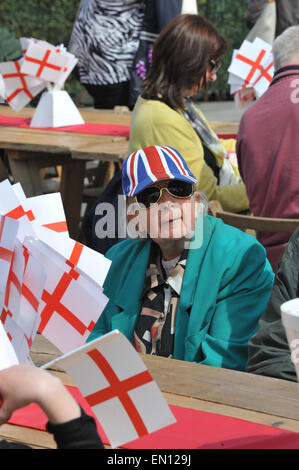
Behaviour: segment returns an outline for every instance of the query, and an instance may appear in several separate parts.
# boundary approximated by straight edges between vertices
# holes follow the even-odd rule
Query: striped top
[[[105,85],[119,83],[130,80],[130,71],[133,64],[133,60],[139,44],[139,39],[145,7],[144,0],[82,0],[74,26],[69,46],[69,50],[78,58],[78,71],[80,82],[92,85]]]

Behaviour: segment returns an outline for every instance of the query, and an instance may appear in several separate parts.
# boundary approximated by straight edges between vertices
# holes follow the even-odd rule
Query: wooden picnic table
[[[165,397],[169,405],[174,405],[236,418],[271,426],[290,431],[299,432],[299,392],[297,383],[283,380],[230,370],[154,356],[141,354],[142,359]],[[53,438],[44,431],[31,429],[9,424],[0,426],[0,438],[17,441],[21,441],[38,448],[56,448]],[[61,354],[54,346],[41,335],[37,335],[31,350],[31,357],[37,366],[43,365]],[[65,385],[75,385],[70,377],[63,371],[56,370],[51,372],[59,376]]]

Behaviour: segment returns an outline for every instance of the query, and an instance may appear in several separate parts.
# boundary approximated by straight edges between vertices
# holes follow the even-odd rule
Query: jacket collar
[[[299,73],[299,65],[289,65],[291,66],[286,66],[279,69],[275,72],[271,83],[270,82],[270,86],[277,82],[283,78],[290,76],[297,76]]]
[[[136,316],[140,309],[150,251],[151,243],[149,239],[144,241],[136,241],[134,256],[134,262],[130,266],[121,288],[116,295],[114,302],[121,310],[126,311],[128,315]],[[198,239],[194,239],[189,250],[183,281],[178,310],[189,312],[192,306],[197,286],[198,279],[194,279],[194,273],[198,273],[211,239],[215,224],[212,223],[210,217],[200,217],[197,219],[195,232]],[[178,323],[177,327],[185,330],[187,326],[187,317],[185,320],[183,315],[178,315]]]

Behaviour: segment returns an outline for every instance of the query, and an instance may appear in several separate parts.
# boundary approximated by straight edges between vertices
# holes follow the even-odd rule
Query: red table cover
[[[126,125],[110,124],[88,123],[82,124],[62,127],[50,128],[41,128],[40,129],[54,131],[73,132],[89,134],[121,136],[129,138],[130,126]],[[30,126],[31,118],[22,117],[18,116],[8,116],[0,115],[0,126],[12,127],[29,128]],[[39,128],[33,128],[38,130]]]
[[[278,428],[216,414],[175,406],[169,406],[176,418],[177,422],[164,428],[125,445],[123,447],[129,449],[299,449],[299,433],[282,430]],[[15,411],[8,423],[37,429],[44,430],[47,421],[47,417],[38,405],[33,404]],[[95,416],[77,387],[67,386],[67,388],[82,407],[89,414]],[[105,445],[110,443],[98,421],[96,420],[99,433]]]

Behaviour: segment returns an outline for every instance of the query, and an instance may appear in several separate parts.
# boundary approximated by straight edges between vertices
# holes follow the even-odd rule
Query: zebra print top
[[[74,26],[69,46],[69,50],[79,59],[77,66],[80,82],[92,85],[103,85],[119,83],[130,80],[130,71],[133,64],[133,60],[139,44],[139,38],[144,14],[145,4],[144,0],[82,0]]]

